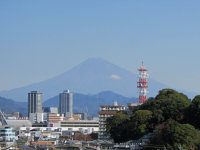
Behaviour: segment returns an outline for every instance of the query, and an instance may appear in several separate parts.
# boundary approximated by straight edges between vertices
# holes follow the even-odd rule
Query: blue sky
[[[6,90],[19,87],[48,79],[68,70],[88,58],[93,57],[98,57],[103,58],[119,66],[136,72],[143,59],[146,65],[150,70],[150,77],[174,88],[182,89],[199,93],[200,89],[199,85],[200,83],[200,58],[199,60],[200,52],[200,1],[196,0],[189,1],[187,0],[169,0],[165,1],[157,0],[101,0],[97,1],[93,0],[61,0],[57,1],[53,0],[36,0],[32,1],[20,0],[0,0],[0,62],[0,90]]]

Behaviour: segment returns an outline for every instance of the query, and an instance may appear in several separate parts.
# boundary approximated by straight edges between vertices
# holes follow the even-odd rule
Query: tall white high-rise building
[[[65,91],[59,94],[59,111],[60,115],[63,115],[63,113],[65,117],[73,117],[73,94],[68,90]]]

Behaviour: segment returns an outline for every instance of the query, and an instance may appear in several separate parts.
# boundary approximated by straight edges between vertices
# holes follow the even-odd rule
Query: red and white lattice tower
[[[138,86],[137,86],[139,90],[139,103],[141,104],[145,102],[146,100],[146,96],[148,92],[147,90],[148,86],[147,84],[148,84],[147,78],[149,77],[148,72],[147,74],[148,69],[145,69],[142,61],[142,65],[140,69],[138,69],[139,73],[139,79]]]

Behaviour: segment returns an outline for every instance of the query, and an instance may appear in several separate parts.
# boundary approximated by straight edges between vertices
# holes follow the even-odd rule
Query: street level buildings
[[[67,128],[68,131],[78,131],[86,133],[97,132],[99,128],[99,121],[97,120],[62,120],[64,121],[60,121],[60,127],[65,128]]]

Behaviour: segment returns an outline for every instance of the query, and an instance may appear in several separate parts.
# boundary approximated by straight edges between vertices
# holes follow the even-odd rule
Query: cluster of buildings
[[[51,140],[51,144],[55,145],[59,143],[60,137],[66,137],[69,139],[73,139],[73,135],[77,132],[88,135],[94,133],[98,135],[98,140],[109,140],[109,136],[106,132],[106,119],[114,115],[119,111],[125,111],[126,107],[124,106],[119,106],[115,101],[114,105],[110,105],[100,106],[100,110],[98,113],[99,117],[91,119],[87,119],[87,115],[84,113],[73,113],[73,94],[68,90],[59,94],[59,107],[42,107],[42,93],[35,91],[28,93],[28,117],[19,117],[19,113],[7,114],[0,112],[0,121],[3,127],[0,130],[0,145],[4,146],[9,147],[9,145],[14,145],[14,141],[21,139],[26,138],[29,145],[34,143],[47,141]],[[130,106],[128,108],[130,109],[133,103],[129,103]]]
[[[4,146],[9,147],[9,145],[15,145],[14,142],[19,138],[26,137],[29,141],[34,142],[39,142],[37,141],[45,138],[38,138],[37,140],[33,137],[46,137],[46,140],[54,139],[59,139],[59,137],[66,136],[66,131],[69,139],[75,132],[79,132],[85,134],[97,133],[99,129],[99,123],[98,118],[91,119],[89,120],[86,113],[73,113],[73,93],[67,90],[59,94],[59,107],[42,107],[42,93],[35,91],[31,91],[28,95],[28,117],[20,117],[18,112],[11,114],[6,114],[0,111],[0,145]]]
[[[98,140],[109,140],[109,137],[106,132],[106,119],[114,115],[119,111],[124,111],[126,107],[124,106],[119,106],[115,101],[114,105],[110,105],[100,106],[100,110],[98,113],[99,117],[88,120],[86,114],[82,113],[73,113],[73,94],[68,90],[59,94],[59,107],[42,107],[42,93],[35,91],[28,93],[28,117],[19,117],[19,113],[7,114],[0,112],[0,117],[1,117],[0,121],[2,124],[2,129],[0,126],[0,145],[3,147],[8,147],[16,144],[17,140],[26,138],[27,140],[26,145],[32,145],[43,142],[47,142],[46,145],[54,145],[59,144],[60,137],[64,137],[68,139],[73,139],[76,132],[79,132],[83,134],[88,135],[94,133],[98,135]]]
[[[8,147],[10,145],[14,145],[17,140],[26,138],[29,143],[40,142],[52,141],[54,145],[59,143],[58,140],[62,137],[72,140],[76,132],[79,132],[83,134],[87,134],[98,133],[98,139],[100,140],[109,141],[109,136],[106,132],[106,119],[112,116],[120,111],[125,111],[126,107],[118,105],[116,101],[113,105],[108,105],[100,106],[100,111],[98,111],[99,117],[90,119],[88,119],[86,113],[73,113],[73,94],[68,89],[59,94],[59,107],[42,107],[42,93],[35,91],[31,91],[28,95],[28,117],[19,117],[19,113],[5,114],[0,110],[0,146]],[[139,80],[138,84],[139,92],[139,103],[128,103],[127,106],[128,112],[130,112],[137,106],[142,103],[146,102],[146,95],[148,86],[146,78],[148,77],[147,70],[142,65],[140,69],[138,69],[139,73]]]
[[[68,90],[65,91],[59,94],[59,107],[42,107],[42,93],[35,91],[28,93],[28,116],[29,120],[32,124],[32,127],[37,127],[50,128],[48,127],[55,128],[60,128],[64,130],[73,131],[79,131],[87,133],[96,132],[98,131],[98,119],[96,118],[92,120],[88,120],[87,118],[87,114],[85,113],[73,113],[73,93],[72,93]]]
[[[33,91],[29,93],[28,94],[28,116],[30,121],[33,122],[42,122],[49,119],[52,121],[53,118],[58,121],[63,120],[64,117],[70,119],[68,118],[73,118],[73,94],[68,90],[59,94],[59,108],[54,107],[50,107],[44,108],[42,106],[42,93],[41,93],[37,91]]]

